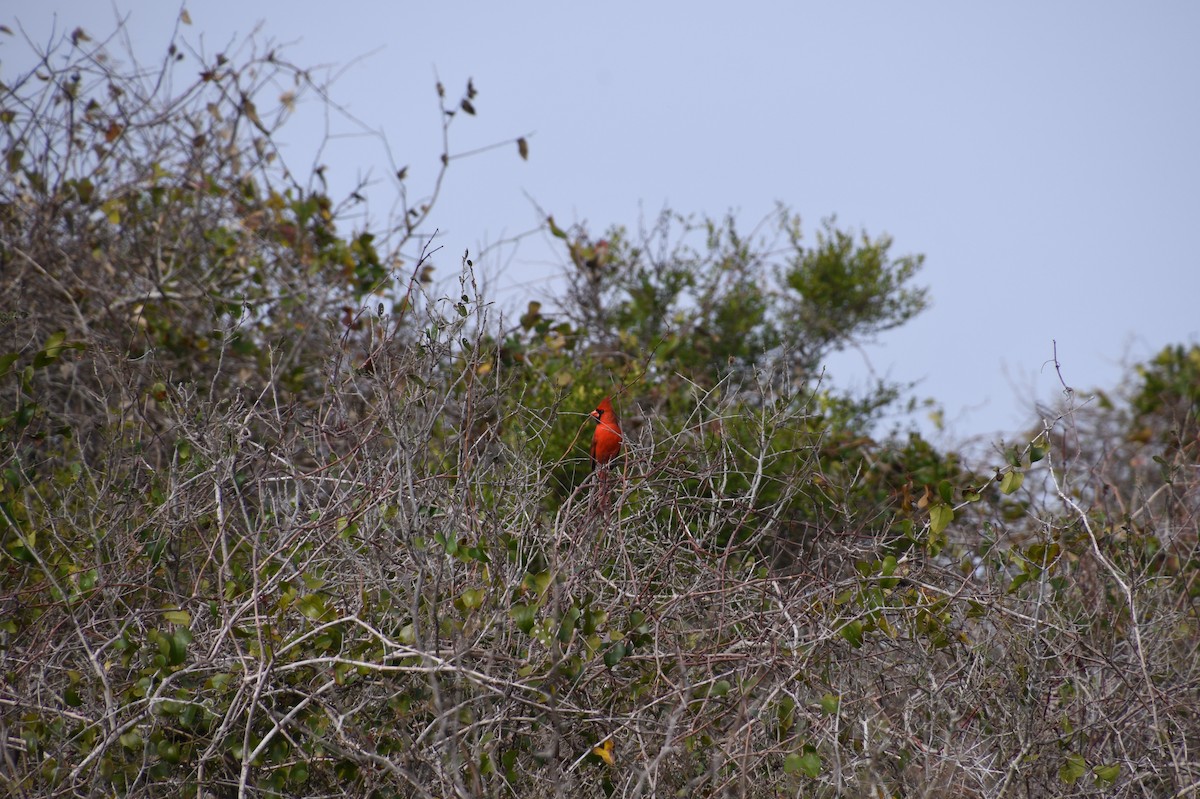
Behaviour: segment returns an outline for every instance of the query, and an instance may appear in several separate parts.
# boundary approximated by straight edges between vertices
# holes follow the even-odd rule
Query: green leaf
[[[12,365],[19,357],[19,353],[15,352],[11,352],[0,355],[0,377],[6,376],[11,369]]]
[[[942,480],[938,485],[938,493],[942,500],[947,504],[952,504],[953,500],[953,487],[948,480]]]
[[[863,627],[861,622],[857,621],[850,621],[838,630],[839,634],[854,648],[859,648],[862,644]]]
[[[77,708],[81,706],[83,702],[76,685],[72,684],[64,690],[64,702],[70,707]]]
[[[168,623],[186,626],[190,625],[190,613],[184,610],[172,610],[164,612],[163,616]]]
[[[821,768],[821,762],[819,757],[814,751],[807,751],[803,753],[791,753],[784,760],[784,771],[789,774],[804,774],[811,778],[815,778],[819,775]]]
[[[779,701],[776,710],[776,714],[778,718],[780,730],[785,732],[791,729],[795,723],[795,711],[796,703],[790,696],[784,695]]]
[[[1020,488],[1024,480],[1024,473],[1015,470],[1007,472],[1002,479],[1000,486],[1000,490],[1005,494],[1012,494]]]
[[[949,524],[954,518],[954,511],[952,507],[946,504],[939,503],[934,505],[930,509],[930,518],[931,532],[935,535],[940,534]]]
[[[1071,786],[1088,771],[1085,759],[1081,754],[1074,753],[1067,756],[1059,770],[1059,776],[1062,781]]]
[[[157,750],[159,758],[169,763],[175,764],[181,760],[181,749],[179,745],[165,738],[159,741],[157,745]]]
[[[297,602],[296,606],[305,617],[314,621],[318,620],[324,616],[327,612],[326,604],[324,599],[321,595],[315,594],[306,594]]]
[[[626,647],[624,642],[617,641],[613,643],[605,653],[603,658],[605,666],[610,669],[612,668],[624,658],[626,654]]]
[[[1030,562],[1039,566],[1044,566],[1057,558],[1062,550],[1057,543],[1043,544],[1045,543],[1035,543],[1029,545],[1025,550],[1025,556]]]
[[[169,637],[168,658],[169,665],[176,666],[181,664],[186,660],[187,650],[187,646],[192,642],[192,636],[189,630],[185,628],[180,628]]]
[[[823,712],[828,715],[837,715],[840,704],[840,696],[826,693],[819,701],[820,706]]]
[[[60,355],[63,348],[66,335],[65,331],[57,331],[49,336],[43,346],[42,350],[35,354],[34,360],[33,364],[34,368],[42,368],[56,360]]]
[[[552,580],[552,574],[546,571],[535,573],[527,573],[522,581],[522,585],[530,592],[539,596],[545,593],[549,586]]]
[[[452,532],[448,534],[439,533],[434,534],[434,540],[443,547],[445,551],[448,555],[453,556],[458,552],[458,544],[456,534]]]
[[[528,604],[516,604],[510,610],[510,615],[517,627],[524,633],[529,633],[532,629],[534,625],[536,614],[536,607]]]
[[[575,606],[570,606],[563,615],[559,625],[558,638],[562,643],[568,643],[574,634],[577,622],[583,613]]]
[[[309,776],[308,765],[302,760],[292,766],[288,775],[288,781],[293,785],[300,785],[308,781]]]
[[[1109,787],[1116,781],[1120,773],[1120,764],[1108,764],[1110,765],[1097,766],[1092,769],[1098,787]]]

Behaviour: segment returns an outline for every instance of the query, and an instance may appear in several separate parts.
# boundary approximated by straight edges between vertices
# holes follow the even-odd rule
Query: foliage
[[[984,469],[913,434],[882,437],[873,422],[900,389],[843,396],[818,369],[826,354],[903,323],[925,306],[917,256],[892,257],[889,241],[824,226],[810,247],[787,211],[745,236],[732,218],[696,221],[668,214],[637,237],[615,227],[601,240],[546,224],[566,249],[568,288],[553,306],[533,303],[507,328],[482,296],[466,254],[457,288],[433,289],[418,242],[429,204],[405,207],[394,238],[344,228],[338,204],[276,167],[265,87],[308,79],[275,54],[207,64],[196,84],[169,98],[110,67],[76,34],[66,63],[7,87],[1,115],[7,170],[0,186],[0,290],[10,311],[0,321],[0,664],[0,777],[11,795],[698,796],[1186,796],[1199,780],[1197,693],[1196,350],[1171,349],[1138,368],[1132,388],[1114,400],[1063,408]],[[585,464],[588,410],[613,393],[628,433],[607,510],[598,512]],[[476,110],[471,84],[456,108]]]
[[[922,262],[921,256],[892,257],[890,236],[873,237],[837,229],[831,219],[824,224],[813,247],[804,245],[799,218],[782,206],[747,235],[739,230],[735,217],[697,220],[664,211],[654,226],[634,236],[618,226],[594,243],[582,227],[566,232],[549,220],[550,231],[566,242],[573,267],[563,315],[614,364],[643,367],[647,351],[656,375],[669,379],[674,372],[706,391],[728,374],[759,369],[796,386],[806,386],[820,376],[820,364],[828,354],[904,323],[926,307],[926,290],[910,285]]]

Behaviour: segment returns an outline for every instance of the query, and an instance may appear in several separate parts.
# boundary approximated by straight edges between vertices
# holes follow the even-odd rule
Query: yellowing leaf
[[[613,740],[609,738],[591,749],[592,753],[604,761],[607,765],[611,766],[615,765],[615,758],[613,754],[614,744]]]
[[[936,535],[942,532],[954,518],[954,512],[952,507],[946,504],[940,503],[933,505],[930,509],[930,518],[931,532]]]
[[[462,604],[468,609],[478,609],[482,604],[485,597],[485,592],[480,589],[467,589],[461,595]]]
[[[1011,494],[1018,490],[1023,483],[1024,477],[1024,473],[1016,471],[1010,471],[1003,476],[1000,486],[1000,490],[1005,494]]]

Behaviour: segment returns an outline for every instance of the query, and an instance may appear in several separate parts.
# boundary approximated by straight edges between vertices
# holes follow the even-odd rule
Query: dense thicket
[[[1200,348],[1171,347],[1133,372],[1126,388],[1085,402],[1073,392],[1020,442],[974,468],[911,433],[881,431],[880,414],[901,403],[905,387],[882,385],[855,397],[836,391],[820,370],[827,355],[906,322],[927,305],[917,256],[893,256],[889,240],[824,224],[810,241],[786,209],[747,235],[734,220],[664,216],[642,231],[546,228],[563,246],[562,295],[530,303],[511,321],[481,296],[468,255],[450,289],[433,286],[421,250],[440,180],[380,231],[355,230],[317,180],[300,182],[281,164],[273,136],[312,79],[271,52],[201,62],[174,47],[159,69],[118,68],[79,30],[28,75],[7,78],[0,97],[0,559],[0,779],[11,796],[42,796],[1192,796],[1200,786],[1197,627],[1197,410],[1200,405]],[[587,411],[612,393],[628,433],[610,503],[595,503],[586,463]],[[454,105],[438,85],[445,128],[479,103],[472,84]]]

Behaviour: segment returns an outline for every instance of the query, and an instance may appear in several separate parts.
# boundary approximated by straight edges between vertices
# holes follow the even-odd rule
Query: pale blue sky
[[[507,149],[455,164],[433,219],[450,254],[530,229],[540,221],[524,192],[563,222],[586,221],[596,233],[613,222],[633,226],[663,208],[717,215],[734,208],[749,227],[781,200],[801,214],[810,233],[831,213],[843,224],[895,236],[894,253],[924,252],[933,309],[866,352],[872,367],[896,380],[921,380],[917,392],[943,403],[952,434],[1012,433],[1032,422],[1031,399],[1054,397],[1060,387],[1052,368],[1043,368],[1056,338],[1066,379],[1078,389],[1114,386],[1125,362],[1146,359],[1165,344],[1200,341],[1200,263],[1196,243],[1200,197],[1200,4],[1192,2],[822,3],[632,3],[335,3],[216,0],[187,4],[193,23],[181,35],[215,54],[263,21],[262,37],[281,43],[294,64],[346,65],[333,94],[367,124],[385,131],[397,162],[409,165],[413,189],[435,171],[440,133],[432,82],[435,67],[453,98],[471,76],[479,89],[477,117],[456,123],[455,147],[462,150],[533,131],[527,164]],[[480,265],[512,288],[498,297],[514,305],[562,271],[561,257],[538,236]],[[0,16],[44,42],[56,12],[61,30],[110,31],[115,16],[109,3],[63,0]],[[372,192],[372,214],[384,218],[390,191],[382,148],[368,137],[337,139],[323,156],[335,188],[368,171],[386,181]],[[165,51],[179,7],[150,0],[120,0],[136,47],[146,60]],[[300,117],[283,132],[299,172],[322,134],[317,118]],[[868,372],[862,354],[850,353],[830,363],[836,378],[854,384]],[[0,80],[10,79],[26,49],[17,37],[0,44]]]

